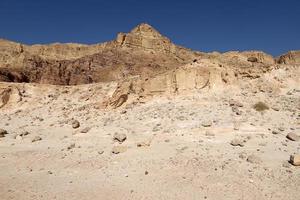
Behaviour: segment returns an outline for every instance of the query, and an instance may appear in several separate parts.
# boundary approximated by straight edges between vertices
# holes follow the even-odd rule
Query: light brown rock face
[[[0,40],[0,81],[5,82],[29,82],[49,84],[70,85],[115,81],[121,82],[133,77],[139,77],[140,83],[145,85],[144,89],[152,93],[163,90],[180,91],[193,88],[198,88],[210,83],[211,87],[222,84],[231,84],[238,78],[249,78],[253,79],[258,78],[264,73],[273,69],[276,62],[272,56],[260,51],[255,51],[216,53],[203,53],[190,50],[176,45],[148,24],[142,23],[128,33],[119,33],[116,40],[100,44],[91,45],[75,44],[71,43],[65,44],[61,44],[57,43],[48,45],[26,45],[4,40]],[[299,63],[299,52],[291,52],[280,57],[278,63]],[[196,69],[198,65],[202,69]],[[208,72],[210,77],[208,82]],[[192,68],[188,67],[193,64]],[[145,82],[146,79],[150,81]]]
[[[295,166],[300,166],[300,155],[299,154],[297,155],[292,155],[290,156],[290,160],[291,164],[293,164]]]
[[[16,87],[0,87],[0,108],[2,108],[8,106],[10,105],[8,104],[13,104],[18,103],[22,98],[19,89]]]
[[[283,64],[300,64],[300,51],[291,51],[286,54],[280,56],[278,60],[278,63]]]
[[[150,74],[157,73],[168,70],[186,63],[194,59],[199,53],[174,45],[170,40],[160,34],[148,24],[142,24],[137,27],[127,34],[120,33],[115,41],[93,45],[67,44],[35,45],[30,46],[3,40],[0,43],[0,80],[14,82],[35,82],[53,84],[70,85],[117,80],[130,75]]]
[[[192,59],[195,55],[193,52],[185,48],[178,46],[174,44],[167,38],[161,35],[159,32],[149,25],[143,23],[138,26],[131,31],[129,34],[119,33],[116,41],[121,47],[136,48],[151,52],[158,52],[173,56],[178,59],[181,60],[185,60],[188,58]]]

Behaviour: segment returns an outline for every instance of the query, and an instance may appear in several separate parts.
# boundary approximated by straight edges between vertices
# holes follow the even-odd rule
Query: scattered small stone
[[[6,133],[7,135],[8,133],[6,130],[2,129],[0,129],[0,138],[3,137],[5,137]]]
[[[291,155],[290,158],[290,163],[295,166],[300,166],[300,154],[296,154],[298,155]]]
[[[99,153],[97,154],[101,155],[105,152],[102,150],[101,150],[97,152]]]
[[[30,141],[34,142],[41,141],[43,139],[39,136],[36,136]]]
[[[239,155],[239,158],[244,159],[246,159],[247,155],[245,152],[241,152]]]
[[[92,128],[89,127],[87,127],[83,129],[79,132],[81,133],[85,133],[90,132],[88,131]]]
[[[238,107],[234,106],[233,105],[232,110],[236,115],[241,115],[242,113],[242,112]]]
[[[255,126],[257,125],[253,122],[251,122],[250,124],[251,126]]]
[[[120,133],[115,133],[113,137],[114,142],[115,141],[118,141],[120,143],[124,142],[127,138],[126,134]]]
[[[282,132],[286,129],[283,127],[279,127],[278,130]]]
[[[278,107],[275,106],[271,107],[274,111],[279,111],[281,109]]]
[[[188,149],[188,146],[184,146],[179,149],[175,149],[179,152],[183,152]]]
[[[143,147],[150,146],[150,142],[138,142],[137,145],[137,147]]]
[[[126,110],[123,110],[119,113],[124,114],[128,113],[127,112]]]
[[[114,146],[112,150],[113,155],[114,154],[118,154],[121,153],[126,152],[127,148],[128,147],[122,146]]]
[[[75,143],[71,143],[67,148],[68,150],[72,150],[71,149],[75,148],[76,144]]]
[[[75,130],[76,129],[80,127],[80,124],[78,120],[73,120],[72,122],[72,126]]]
[[[230,99],[232,100],[229,101],[229,105],[232,106],[243,107],[243,104],[235,100]]]
[[[254,164],[260,164],[262,161],[258,156],[254,155],[250,155],[249,157],[248,155],[247,162]]]
[[[155,132],[159,131],[160,129],[161,131],[161,127],[156,125],[157,126],[153,127],[152,131]]]
[[[287,143],[283,141],[281,142],[282,146],[287,146]]]
[[[148,175],[150,173],[147,171],[145,171],[145,175]]]
[[[281,133],[277,130],[273,130],[272,133],[272,134],[276,135]]]
[[[30,134],[28,131],[25,131],[20,134],[16,135],[15,134],[15,139],[20,140],[24,139],[22,138]]]
[[[233,146],[238,146],[243,147],[244,145],[244,140],[240,139],[236,139],[238,138],[234,139],[229,143]]]
[[[208,120],[204,121],[200,124],[204,127],[211,127],[212,126],[212,122]]]
[[[177,117],[177,119],[181,121],[187,120],[186,119],[186,117],[182,116]]]
[[[295,141],[296,141],[300,140],[300,136],[292,132],[290,133],[288,133],[286,137],[290,140]]]
[[[26,131],[23,132],[19,135],[23,136],[26,136],[30,134],[30,132]]]

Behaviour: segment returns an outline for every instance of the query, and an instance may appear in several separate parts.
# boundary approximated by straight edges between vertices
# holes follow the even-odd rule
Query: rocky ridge
[[[270,67],[276,65],[290,64],[299,65],[299,52],[294,51],[275,59],[270,55],[259,51],[233,52],[219,53],[215,52],[211,53],[196,52],[176,45],[148,24],[143,23],[138,26],[128,33],[118,33],[116,40],[100,44],[91,45],[71,44],[30,45],[26,45],[5,40],[0,40],[0,80],[7,82],[28,82],[63,85],[72,85],[112,81],[117,81],[134,76],[140,76],[149,77],[170,71],[196,60],[206,61],[207,65],[217,63],[233,70],[243,70],[243,74],[251,73],[252,67]]]

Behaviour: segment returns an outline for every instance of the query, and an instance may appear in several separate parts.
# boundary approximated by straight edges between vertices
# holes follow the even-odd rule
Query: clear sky
[[[37,43],[70,42],[85,43],[89,44],[102,42],[114,39],[118,32],[128,32],[139,23],[146,22],[153,26],[163,34],[168,37],[175,43],[200,51],[218,51],[222,52],[230,50],[262,50],[276,56],[290,50],[300,50],[300,0],[294,0],[184,0],[180,1],[172,0],[49,0],[0,0],[0,38],[3,38],[29,44]]]

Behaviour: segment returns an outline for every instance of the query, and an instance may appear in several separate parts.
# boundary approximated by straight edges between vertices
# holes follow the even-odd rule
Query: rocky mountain
[[[40,83],[70,85],[116,80],[130,75],[134,75],[158,73],[192,61],[197,56],[201,54],[173,44],[170,40],[163,36],[151,26],[147,24],[142,24],[134,28],[129,34],[119,33],[116,40],[101,44],[92,45],[66,44],[34,45],[30,46],[3,40],[0,41],[0,73],[2,81],[25,82],[36,82]]]
[[[209,53],[196,52],[176,45],[148,24],[143,23],[134,28],[130,33],[119,33],[116,39],[112,41],[100,44],[91,45],[75,44],[65,44],[35,45],[26,45],[5,40],[0,40],[0,80],[8,82],[29,82],[64,85],[72,85],[121,80],[133,76],[151,77],[172,70],[196,60],[207,59],[212,62],[217,61],[222,65],[243,67],[255,65],[272,65],[277,62],[281,64],[299,64],[299,52],[291,52],[282,56],[276,61],[273,57],[262,52],[253,51],[245,52]]]

